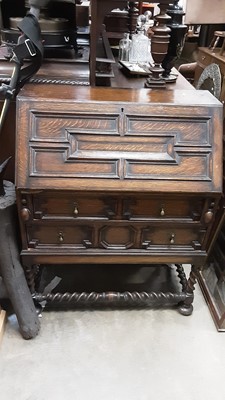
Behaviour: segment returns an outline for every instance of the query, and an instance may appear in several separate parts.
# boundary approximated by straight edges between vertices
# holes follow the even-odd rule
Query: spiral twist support
[[[175,264],[175,265],[177,272],[179,280],[182,286],[182,291],[185,291],[187,287],[188,283],[185,272],[184,273],[184,269],[182,265],[180,264]]]
[[[26,266],[24,269],[25,275],[27,282],[29,288],[31,293],[34,293],[39,281],[40,281],[41,274],[40,267],[39,265],[33,265],[31,266]]]
[[[194,299],[194,295],[195,285],[197,281],[197,276],[196,269],[195,265],[192,265],[189,277],[187,281],[187,285],[185,291],[186,295],[186,299],[182,302],[179,305],[179,312],[183,315],[191,315],[193,311],[193,306],[192,304]]]
[[[151,293],[143,292],[132,292],[127,291],[123,292],[104,292],[100,293],[94,292],[86,293],[88,292],[60,293],[50,293],[46,294],[34,293],[33,298],[38,302],[46,301],[49,303],[66,303],[80,305],[123,305],[127,306],[131,305],[136,306],[146,306],[150,305],[159,304],[164,305],[175,304],[186,299],[185,293],[179,293],[149,292]]]

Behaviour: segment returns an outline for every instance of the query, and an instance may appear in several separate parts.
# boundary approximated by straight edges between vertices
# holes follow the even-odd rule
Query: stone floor
[[[26,341],[20,335],[15,315],[9,317],[1,346],[0,357],[0,396],[1,400],[116,400],[175,400],[181,398],[185,400],[221,400],[225,398],[224,374],[225,368],[225,334],[217,331],[198,285],[195,292],[194,312],[192,316],[184,317],[173,309],[69,311],[44,311],[41,320],[41,332],[34,340]]]

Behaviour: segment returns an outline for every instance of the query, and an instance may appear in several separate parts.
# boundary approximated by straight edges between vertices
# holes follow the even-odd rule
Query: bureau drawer
[[[211,63],[215,63],[219,66],[222,77],[225,73],[225,67],[224,58],[220,53],[220,48],[215,48],[214,51],[210,50],[207,48],[202,48],[204,49],[199,48],[198,58],[197,63],[198,61],[198,65],[205,67],[209,66]]]
[[[213,62],[212,57],[212,55],[210,54],[205,54],[207,53],[200,51],[202,50],[199,50],[198,57],[198,62],[201,66],[201,64],[205,67],[209,65]]]
[[[151,226],[147,227],[142,230],[142,238],[141,240],[143,248],[150,249],[155,246],[160,246],[163,248],[170,248],[171,250],[178,247],[188,247],[196,250],[200,250],[205,236],[205,230],[198,225],[197,226],[193,224],[189,225],[184,225],[180,226],[175,224],[169,227],[163,226]]]
[[[33,215],[35,219],[56,218],[71,219],[90,218],[111,219],[116,213],[116,199],[110,196],[78,195],[75,193],[51,193],[45,191],[44,193],[40,193],[32,195],[33,203]]]
[[[166,249],[172,252],[177,249],[184,248],[187,250],[201,250],[201,245],[205,236],[205,232],[199,224],[192,224],[167,226],[164,224],[160,224],[148,226],[140,223],[125,223],[119,220],[118,223],[110,223],[103,225],[99,223],[95,224],[89,226],[76,223],[72,225],[60,224],[62,225],[41,223],[34,223],[31,225],[26,225],[26,229],[27,245],[23,248],[38,249],[56,249],[62,252],[64,248],[65,254],[68,249],[76,251],[82,249],[86,251],[89,249],[101,249],[117,251],[121,251],[131,249],[150,250],[154,248]]]
[[[185,198],[180,198],[161,196],[163,197],[157,196],[158,197],[150,196],[152,197],[136,198],[128,198],[124,200],[123,205],[123,213],[124,217],[130,220],[142,220],[158,218],[167,219],[177,218],[182,219],[188,219],[196,221],[200,221],[202,213],[205,207],[205,199],[193,197]]]
[[[53,248],[51,247],[66,248],[70,247],[77,248],[87,248],[92,247],[93,240],[94,234],[94,228],[90,226],[77,224],[72,226],[64,224],[37,224],[33,223],[32,225],[27,225],[26,228],[27,242],[28,248],[33,248],[37,249],[42,247],[46,247]]]
[[[99,237],[97,246],[110,250],[114,250],[141,249],[150,249],[154,246],[164,248],[171,249],[171,252],[178,248],[183,247],[196,250],[200,250],[205,236],[206,230],[203,229],[199,223],[173,224],[158,223],[154,225],[148,226],[144,224],[134,222],[125,224],[121,221],[116,224],[114,223],[109,223],[98,228],[98,237]]]
[[[17,204],[21,203],[20,216],[24,222],[41,220],[58,221],[68,221],[78,221],[83,224],[86,221],[118,220],[141,221],[153,220],[166,221],[173,220],[182,222],[189,221],[201,222],[204,225],[209,225],[213,218],[218,204],[218,198],[186,195],[186,197],[182,196],[166,195],[145,195],[138,193],[135,195],[127,195],[121,191],[121,194],[109,193],[106,195],[103,193],[96,194],[90,193],[65,192],[43,191],[35,193],[22,192]]]

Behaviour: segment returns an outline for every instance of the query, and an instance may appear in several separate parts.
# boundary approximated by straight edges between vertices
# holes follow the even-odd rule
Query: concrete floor
[[[44,311],[41,322],[41,330],[39,336],[27,342],[19,334],[16,318],[12,315],[7,324],[1,347],[0,358],[0,400],[106,400],[175,400],[181,398],[185,400],[224,400],[225,396],[224,374],[225,368],[225,334],[217,332],[206,304],[198,286],[195,292],[194,312],[192,316],[184,317],[175,310],[166,309],[83,311]]]

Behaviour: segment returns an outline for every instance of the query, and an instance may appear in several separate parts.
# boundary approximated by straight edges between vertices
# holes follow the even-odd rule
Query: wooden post
[[[0,305],[0,345],[3,337],[5,327],[6,317],[6,313],[1,307]]]
[[[28,287],[20,260],[18,244],[17,229],[17,214],[15,202],[7,206],[7,191],[5,196],[0,198],[0,222],[1,220],[0,229],[0,272],[6,289],[16,315],[22,336],[26,339],[34,338],[38,334],[40,327],[40,322],[33,301],[31,294]]]

